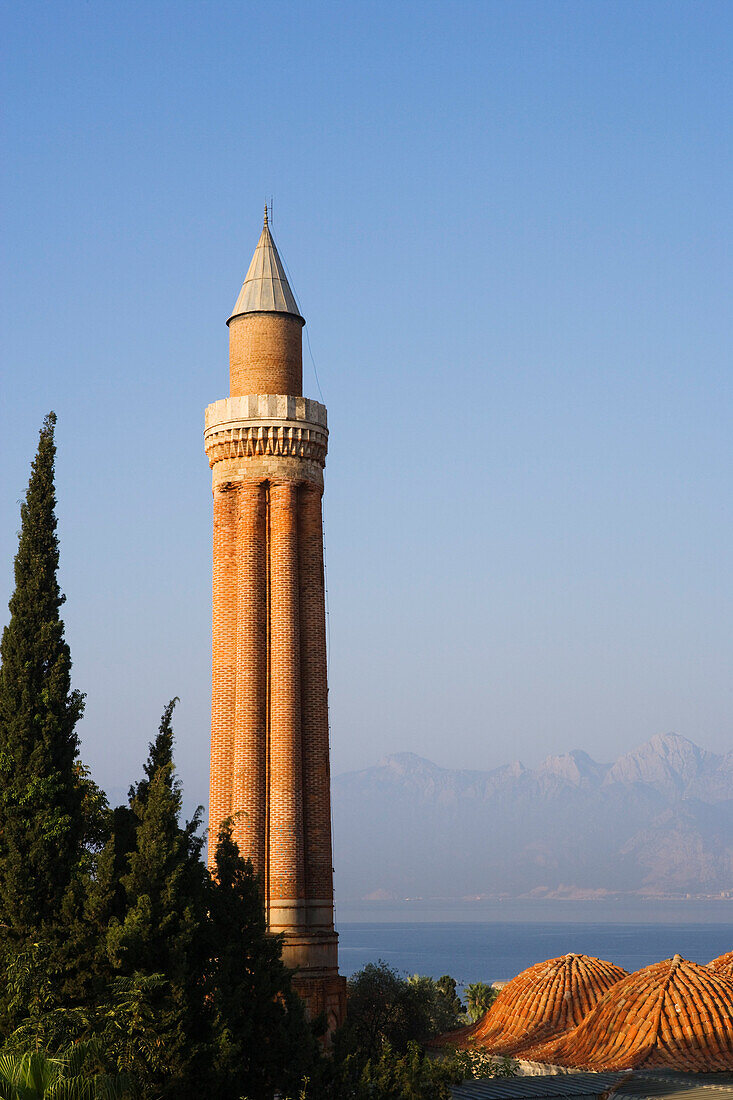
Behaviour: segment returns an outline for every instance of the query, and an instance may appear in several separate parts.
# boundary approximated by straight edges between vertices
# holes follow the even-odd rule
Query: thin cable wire
[[[322,403],[325,404],[325,400],[320,383],[314,356],[312,351],[308,327],[306,324],[305,329],[306,340],[309,354],[313,369],[317,387]],[[281,255],[281,260],[285,269],[292,292],[300,309],[300,305],[293,289],[293,282],[291,274],[286,262]]]
[[[325,404],[325,399],[322,391],[314,358],[311,347],[309,334],[307,325],[305,330],[306,336],[307,344],[314,372],[314,374],[318,390],[322,403]]]
[[[330,655],[331,651],[330,636],[330,611],[327,572],[327,561],[325,531],[325,510],[322,496],[322,537],[323,549],[324,571],[324,585],[326,624],[327,664],[327,676],[330,670]],[[330,711],[329,713],[329,736],[330,734]]]
[[[327,575],[327,560],[325,530],[325,510],[322,496],[322,532],[324,575],[325,613],[326,621],[327,669],[327,685],[329,681],[331,649],[330,624],[330,610]],[[329,809],[331,832],[331,853],[333,862],[334,824],[333,799],[329,796]],[[329,772],[332,749],[332,732],[330,706],[327,707],[329,762]],[[336,894],[334,889],[332,896],[334,928],[337,924],[337,917]],[[335,870],[332,866],[332,875]]]

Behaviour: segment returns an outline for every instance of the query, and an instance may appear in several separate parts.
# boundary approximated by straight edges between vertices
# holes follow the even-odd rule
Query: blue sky
[[[273,230],[304,312],[331,427],[326,499],[333,762],[336,771],[369,765],[388,752],[413,750],[448,766],[487,767],[580,747],[605,760],[659,732],[674,730],[718,752],[730,749],[733,712],[733,525],[731,521],[731,54],[733,10],[728,2],[613,2],[179,3],[19,3],[3,6],[3,348],[0,489],[0,607],[10,592],[19,506],[43,414],[56,410],[62,575],[76,686],[89,693],[83,751],[103,784],[122,789],[136,776],[165,701],[178,693],[179,760],[189,799],[206,801],[210,668],[210,477],[202,446],[203,408],[228,392],[226,321],[258,237],[264,198],[274,199]],[[319,396],[312,366],[306,358],[305,392]]]

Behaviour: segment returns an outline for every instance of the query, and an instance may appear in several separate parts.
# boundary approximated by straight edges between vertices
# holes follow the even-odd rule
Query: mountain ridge
[[[663,896],[721,896],[733,888],[733,753],[712,754],[678,733],[659,734],[610,763],[599,763],[580,748],[549,756],[533,769],[517,761],[488,771],[444,768],[412,752],[389,754],[372,767],[342,774],[334,779],[334,828],[337,883],[341,896],[357,899],[372,896],[468,897],[601,896],[620,894]]]

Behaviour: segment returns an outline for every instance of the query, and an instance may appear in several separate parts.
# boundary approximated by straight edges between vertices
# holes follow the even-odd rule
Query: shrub
[[[460,1079],[480,1079],[494,1077],[511,1077],[516,1075],[517,1071],[516,1063],[505,1057],[499,1057],[491,1055],[485,1050],[475,1048],[464,1050],[457,1050],[448,1055],[445,1060],[447,1066],[453,1069],[460,1075]]]

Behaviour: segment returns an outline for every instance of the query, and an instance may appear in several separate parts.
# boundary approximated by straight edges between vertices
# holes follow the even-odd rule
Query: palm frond
[[[97,1096],[93,1079],[89,1078],[74,1077],[58,1080],[45,1094],[39,1094],[39,1099],[43,1096],[44,1100],[96,1100]]]
[[[5,1053],[0,1055],[0,1080],[8,1084],[15,1084],[17,1081],[17,1073],[18,1067],[22,1059],[18,1056],[13,1054]]]

